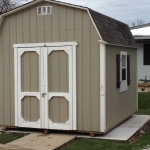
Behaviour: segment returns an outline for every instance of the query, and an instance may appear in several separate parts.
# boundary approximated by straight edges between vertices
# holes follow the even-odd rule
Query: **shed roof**
[[[128,25],[125,24],[121,22],[109,17],[95,11],[91,9],[89,9],[89,10],[94,21],[104,41],[105,41],[112,44],[121,45],[132,46],[136,46],[136,43],[132,35],[128,26]]]
[[[121,45],[126,46],[136,47],[136,43],[134,39],[128,26],[128,25],[125,24],[121,22],[109,17],[95,11],[89,8],[77,5],[75,5],[58,1],[53,0],[49,0],[49,3],[50,2],[58,3],[63,5],[67,5],[68,4],[73,7],[78,7],[82,9],[87,9],[89,12],[93,20],[98,31],[101,36],[102,40],[108,43],[109,44]],[[22,8],[23,10],[26,6],[30,5],[29,6],[35,3],[35,4],[39,2],[44,1],[44,0],[36,0],[38,1],[33,1],[16,8],[8,12],[10,12],[14,10],[20,10]],[[7,11],[6,13],[5,13],[1,15],[9,14]],[[48,0],[46,0],[47,2]]]

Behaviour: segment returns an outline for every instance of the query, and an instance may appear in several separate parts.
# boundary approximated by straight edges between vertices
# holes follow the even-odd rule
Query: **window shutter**
[[[129,86],[131,81],[130,76],[130,64],[131,58],[130,60],[130,55],[127,55],[127,83]]]
[[[119,87],[120,89],[120,82],[121,84],[120,79],[120,54],[117,54],[116,57],[116,77],[117,85],[116,83],[118,89]]]

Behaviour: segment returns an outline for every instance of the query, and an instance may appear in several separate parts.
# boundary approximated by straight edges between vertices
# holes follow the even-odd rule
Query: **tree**
[[[145,24],[145,21],[142,19],[137,18],[137,19],[132,21],[131,23],[131,27],[137,26]],[[129,24],[129,26],[130,26],[130,25]]]
[[[0,14],[4,13],[13,9],[18,6],[19,6],[19,0],[0,0]]]

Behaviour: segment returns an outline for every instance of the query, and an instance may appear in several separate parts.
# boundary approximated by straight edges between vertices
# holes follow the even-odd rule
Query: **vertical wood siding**
[[[37,98],[33,96],[34,97],[32,97],[27,96],[23,98],[21,102],[22,112],[21,111],[22,115],[22,116],[25,121],[34,122],[38,121],[40,118],[40,102]]]
[[[25,52],[21,57],[21,92],[39,92],[39,57],[37,53],[35,52]]]
[[[50,54],[48,57],[48,72],[49,76],[47,77],[49,77],[48,81],[49,81],[48,85],[49,89],[48,88],[49,92],[69,92],[69,65],[68,63],[69,59],[68,54],[64,51],[56,51],[51,53]]]
[[[13,54],[14,52],[12,48],[13,44],[26,43],[59,42],[68,42],[75,41],[78,43],[77,50],[77,115],[77,130],[94,131],[100,131],[100,92],[99,82],[100,74],[99,57],[100,53],[99,44],[99,37],[93,25],[87,12],[84,10],[74,8],[50,3],[46,2],[42,2],[37,5],[28,8],[11,15],[5,17],[1,28],[0,29],[0,48],[1,57],[0,62],[0,70],[2,70],[0,73],[0,82],[3,84],[0,84],[0,100],[1,104],[0,115],[0,124],[9,125],[14,125],[14,71]],[[52,5],[52,15],[38,15],[37,17],[36,10],[37,6],[41,6],[43,5]]]
[[[128,117],[132,114],[137,110],[137,80],[136,78],[137,72],[136,68],[137,64],[137,51],[135,50],[137,49],[112,46],[107,45],[106,52],[106,94],[107,92],[106,99],[106,118],[107,130],[111,129],[113,127],[117,124],[124,120],[124,119]],[[128,90],[120,93],[120,89],[117,89],[116,86],[116,54],[120,54],[120,51],[126,51],[128,55],[130,55],[131,60],[130,63],[130,69],[131,83],[128,87]]]
[[[49,102],[49,107],[48,105],[49,109],[49,117],[52,122],[57,123],[66,123],[68,121],[69,117],[69,104],[67,100],[63,97],[53,97]]]

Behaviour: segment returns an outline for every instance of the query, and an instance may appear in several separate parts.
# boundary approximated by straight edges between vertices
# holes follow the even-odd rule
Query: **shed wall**
[[[137,110],[137,65],[137,50],[132,48],[128,48],[113,46],[107,45],[106,50],[106,122],[107,126],[106,124],[107,131],[108,130],[115,126],[122,121],[128,117],[132,114]],[[116,54],[120,54],[120,51],[126,51],[128,56],[129,54],[131,58],[130,67],[130,73],[131,83],[128,87],[128,90],[121,93],[119,87],[117,90],[116,85]]]
[[[13,44],[32,43],[55,42],[66,42],[75,41],[78,43],[77,50],[77,129],[87,131],[100,131],[100,98],[99,100],[100,95],[99,78],[100,74],[99,57],[100,53],[98,39],[99,41],[99,37],[92,23],[88,14],[85,10],[55,4],[47,2],[42,2],[38,4],[13,14],[5,17],[3,21],[2,25],[0,29],[0,90],[0,125],[8,125],[15,126],[14,90],[14,52],[12,48]],[[37,15],[37,6],[41,6],[43,5],[52,5],[52,15]]]

